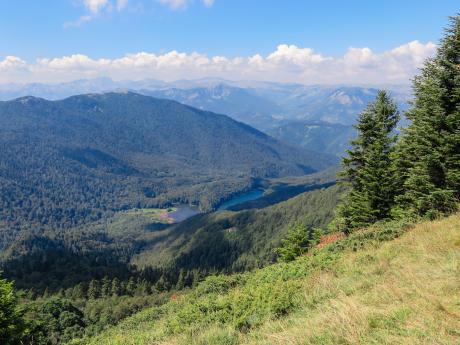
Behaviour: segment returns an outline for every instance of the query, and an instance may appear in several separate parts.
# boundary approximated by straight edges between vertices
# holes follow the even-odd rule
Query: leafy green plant
[[[19,305],[18,300],[13,287],[13,282],[10,282],[5,279],[0,279],[0,344],[9,345],[14,345],[19,344],[24,340],[30,331],[23,317],[24,312]]]

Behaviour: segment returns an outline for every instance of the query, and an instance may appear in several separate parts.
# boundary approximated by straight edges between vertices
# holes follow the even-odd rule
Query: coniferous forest
[[[78,96],[55,102],[30,97],[0,103],[0,216],[0,256],[2,271],[0,282],[0,344],[137,344],[308,344],[409,343],[451,344],[460,343],[458,276],[460,224],[457,213],[460,200],[460,15],[452,16],[432,58],[427,59],[412,83],[414,98],[408,110],[401,110],[389,91],[381,90],[356,118],[355,135],[341,163],[340,172],[335,176],[336,157],[291,147],[230,118],[167,101],[131,93],[113,93]],[[196,215],[175,224],[145,210],[168,210],[185,204],[198,210]],[[265,191],[262,197],[219,211],[222,201],[255,189]],[[417,283],[426,279],[420,271],[446,282],[430,295]],[[398,271],[402,289],[377,279]],[[431,297],[437,301],[430,318],[420,319],[431,308],[420,304]],[[411,242],[420,235],[421,246],[412,254]],[[380,309],[363,308],[359,306],[374,302]],[[411,303],[384,308],[407,299],[412,298]],[[433,242],[442,253],[426,249]],[[400,264],[395,253],[408,260]],[[361,332],[342,326],[347,322]],[[335,328],[326,332],[328,321]],[[444,230],[447,241],[440,239]]]

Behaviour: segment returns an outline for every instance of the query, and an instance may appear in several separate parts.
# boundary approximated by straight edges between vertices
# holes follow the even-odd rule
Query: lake
[[[264,192],[263,190],[257,189],[256,190],[252,190],[248,192],[241,193],[226,201],[221,204],[218,208],[218,210],[225,210],[233,206],[249,201],[257,199],[263,196]]]
[[[230,199],[224,202],[219,206],[217,210],[225,210],[233,206],[249,201],[257,199],[263,196],[264,192],[265,191],[257,189],[242,193],[236,195]],[[191,217],[200,213],[197,209],[186,205],[176,206],[176,211],[171,212],[166,215],[175,223],[179,223]]]

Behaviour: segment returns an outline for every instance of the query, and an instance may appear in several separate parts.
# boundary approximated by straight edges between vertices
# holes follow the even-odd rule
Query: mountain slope
[[[211,78],[196,80],[183,80],[172,82],[165,82],[154,80],[128,81],[113,81],[107,78],[101,78],[90,80],[79,80],[67,83],[53,84],[0,85],[0,99],[9,99],[22,95],[31,95],[53,99],[58,99],[76,94],[114,90],[130,90],[147,95],[174,100],[201,109],[226,114],[237,120],[273,135],[278,139],[284,140],[296,146],[300,143],[302,147],[341,156],[352,131],[349,127],[355,123],[357,116],[376,95],[379,88],[388,89],[398,104],[400,110],[405,110],[411,97],[410,89],[406,86],[391,85],[378,87],[368,87],[345,85],[309,85],[243,81],[234,81]],[[300,126],[313,124],[319,126],[312,130],[301,130]],[[324,142],[323,138],[329,138],[337,133],[337,138],[332,138],[333,143]],[[407,124],[404,118],[402,124]]]
[[[279,106],[268,99],[259,96],[245,89],[231,86],[224,84],[217,84],[207,87],[198,87],[181,89],[179,88],[171,88],[156,90],[138,90],[139,93],[156,97],[174,100],[200,109],[226,114],[237,120],[248,124],[259,129],[262,129],[270,125],[273,121],[272,116],[278,114],[282,111]]]
[[[145,277],[154,285],[161,276],[172,286],[176,286],[180,275],[199,274],[203,276],[217,272],[238,272],[264,266],[273,262],[275,257],[274,252],[290,227],[298,222],[308,228],[323,227],[333,219],[333,210],[338,201],[340,189],[337,185],[323,190],[314,180],[304,184],[292,184],[298,191],[308,187],[313,190],[268,207],[244,210],[236,212],[222,211],[200,214],[175,225],[167,226],[158,215],[158,209],[138,209],[116,212],[113,216],[68,229],[47,231],[42,234],[25,234],[10,242],[10,246],[0,254],[0,260],[4,261],[3,270],[6,276],[15,280],[17,287],[56,291],[61,288],[89,282],[94,277],[100,279],[106,275],[124,278],[137,274],[144,268]],[[278,188],[264,198],[266,202],[278,200]]]
[[[254,92],[261,97],[268,98],[278,105],[283,111],[281,119],[295,121],[325,122],[349,126],[355,123],[358,114],[365,108],[368,103],[374,99],[378,92],[378,88],[350,86],[304,85],[275,85],[270,84],[266,85],[261,85],[254,89]],[[410,98],[410,93],[403,88],[389,87],[390,92],[397,102],[401,109],[405,109]]]
[[[156,99],[130,93],[112,93],[113,94],[77,96],[60,101],[50,102],[40,99],[28,97],[0,104],[0,112],[3,138],[14,141],[18,138],[13,136],[19,131],[30,136],[29,140],[38,140],[44,138],[51,144],[61,145],[65,150],[88,146],[92,150],[104,151],[101,156],[96,152],[88,152],[89,157],[81,157],[85,152],[75,152],[76,157],[69,158],[84,160],[83,164],[90,165],[93,159],[98,161],[93,163],[117,163],[122,160],[141,172],[152,173],[152,166],[147,166],[159,156],[164,161],[172,161],[183,166],[201,164],[204,171],[232,168],[232,174],[244,173],[264,165],[272,165],[276,170],[273,174],[297,174],[324,168],[328,163],[327,159],[323,160],[311,153],[286,147],[264,134],[246,125],[236,122],[225,116],[197,110],[174,102]],[[67,156],[72,156],[72,152],[63,152]],[[141,154],[146,161],[139,161]],[[305,169],[299,166],[305,164]]]
[[[205,209],[211,207],[228,193],[243,189],[249,185],[249,178],[270,177],[305,174],[323,169],[335,161],[330,157],[289,147],[254,129],[224,116],[202,111],[173,102],[134,94],[112,94],[76,96],[60,101],[53,102],[30,97],[0,103],[0,173],[2,193],[2,210],[6,219],[12,216],[9,212],[15,207],[20,195],[26,195],[29,199],[22,209],[48,203],[59,203],[64,214],[57,217],[69,217],[68,212],[81,212],[67,202],[71,197],[73,202],[92,203],[85,212],[101,212],[101,207],[112,208],[126,208],[133,204],[156,205],[169,201],[200,202]],[[31,199],[39,195],[41,200],[34,204]],[[192,187],[202,185],[198,191]]]
[[[139,254],[134,256],[132,262],[139,267],[163,267],[172,276],[177,275],[179,269],[188,270],[199,270],[204,273],[215,272],[238,272],[264,266],[275,261],[275,250],[280,244],[290,227],[296,224],[301,224],[307,228],[323,228],[333,219],[334,211],[343,188],[334,186],[303,193],[290,199],[265,208],[244,210],[235,212],[227,211],[222,211],[198,215],[161,232],[157,232],[157,236],[161,236],[161,241],[154,241],[151,245],[147,245]]]
[[[303,147],[307,147],[317,151],[342,156],[349,147],[351,141],[356,135],[356,131],[354,127],[324,122],[315,122],[291,121],[280,125],[268,131],[270,135],[292,145],[296,144]]]
[[[81,344],[204,344],[375,344],[458,344],[460,324],[459,309],[460,215],[456,214],[444,220],[423,223],[409,229],[394,223],[372,227],[330,244],[326,243],[312,253],[287,264],[278,264],[243,275],[211,277],[191,291],[175,297],[165,305],[145,310],[94,338],[81,341]]]

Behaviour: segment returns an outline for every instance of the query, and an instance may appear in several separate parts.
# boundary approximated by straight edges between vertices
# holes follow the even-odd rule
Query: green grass
[[[146,209],[132,209],[125,211],[118,212],[106,223],[107,232],[112,235],[123,235],[129,228],[129,232],[143,233],[150,227],[157,225],[168,225],[174,223],[174,219],[169,216],[170,213],[176,211],[177,208],[150,208]]]
[[[178,208],[172,207],[170,208],[159,208],[137,209],[133,209],[120,213],[126,217],[141,217],[146,219],[149,221],[154,223],[171,224],[175,221],[170,215],[169,217],[170,213],[177,211]]]
[[[96,337],[82,342],[84,344],[134,344],[138,345],[151,344],[252,344],[460,344],[460,214],[442,220],[423,223],[413,226],[397,223],[382,224],[353,234],[349,237],[315,250],[291,263],[281,263],[243,274],[210,277],[192,290],[184,292],[164,305],[142,311]]]

